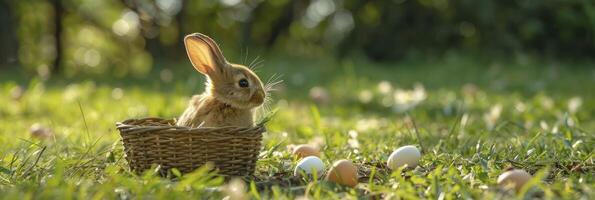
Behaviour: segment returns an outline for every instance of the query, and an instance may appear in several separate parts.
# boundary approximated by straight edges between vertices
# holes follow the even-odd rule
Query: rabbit
[[[266,93],[263,84],[257,75],[247,67],[243,65],[230,63],[224,57],[218,45],[214,40],[203,34],[199,33],[194,33],[184,37],[184,43],[187,54],[194,68],[207,77],[206,88],[202,94],[193,96],[189,102],[188,106],[175,124],[179,126],[196,127],[221,127],[225,126],[244,127],[250,127],[254,126],[253,115],[253,110],[263,104],[266,97]]]

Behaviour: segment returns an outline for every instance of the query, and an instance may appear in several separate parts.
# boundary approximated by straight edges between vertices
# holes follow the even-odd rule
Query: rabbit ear
[[[205,35],[198,33],[187,35],[184,39],[184,41],[187,53],[190,60],[195,69],[203,74],[207,75],[211,75],[218,70],[221,71],[223,66],[224,67],[228,64],[224,57],[221,51],[215,41]]]

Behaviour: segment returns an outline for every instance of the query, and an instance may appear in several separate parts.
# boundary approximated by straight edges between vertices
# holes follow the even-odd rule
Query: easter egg
[[[415,168],[418,164],[421,157],[421,153],[420,152],[415,146],[409,145],[408,146],[404,146],[399,148],[390,154],[390,155],[387,162],[388,167],[393,170],[397,169],[405,165],[409,168]]]
[[[294,155],[299,158],[305,158],[303,157],[313,156],[320,157],[320,151],[315,147],[311,145],[303,144],[295,147],[294,146],[293,155]]]
[[[351,161],[347,160],[339,160],[334,163],[330,169],[327,174],[326,179],[328,181],[334,182],[339,184],[351,187],[355,187],[358,183],[357,176],[357,169],[356,167]]]
[[[51,138],[53,134],[52,129],[49,128],[38,123],[34,123],[30,128],[30,132],[32,137],[34,137],[42,139],[47,139]]]
[[[532,177],[530,174],[523,170],[519,169],[515,169],[513,170],[507,171],[503,173],[498,177],[497,182],[500,187],[507,187],[511,186],[515,188],[516,191],[519,191]]]
[[[324,171],[324,165],[323,161],[319,158],[315,156],[308,156],[299,161],[295,168],[294,173],[295,176],[301,176],[302,174],[309,175],[313,175],[315,172],[319,177]]]

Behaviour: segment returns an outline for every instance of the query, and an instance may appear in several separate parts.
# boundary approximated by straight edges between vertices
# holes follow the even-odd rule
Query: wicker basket
[[[254,173],[256,163],[261,146],[262,134],[265,130],[264,125],[258,125],[250,128],[232,127],[213,127],[193,128],[176,126],[174,120],[169,120],[157,118],[146,118],[142,119],[131,119],[117,123],[117,128],[120,132],[125,150],[125,156],[132,170],[136,172],[141,172],[156,165],[160,165],[162,175],[174,167],[184,174],[190,172],[207,163],[212,163],[219,174],[231,176],[246,176]]]

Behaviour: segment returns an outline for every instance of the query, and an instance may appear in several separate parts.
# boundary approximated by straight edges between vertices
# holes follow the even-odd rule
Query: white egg
[[[302,173],[308,175],[312,175],[316,172],[317,176],[320,177],[324,171],[324,165],[323,161],[319,158],[315,156],[308,156],[299,161],[295,168],[294,173],[295,176],[300,176]]]
[[[391,154],[388,159],[387,164],[389,168],[394,170],[406,165],[411,168],[413,168],[417,166],[421,157],[421,153],[420,152],[415,146],[409,145],[408,146],[404,146],[399,148],[393,152]]]
[[[520,191],[522,188],[532,177],[530,174],[525,171],[521,169],[516,169],[508,171],[507,171],[503,173],[498,177],[497,182],[501,187],[513,186],[516,191]]]

